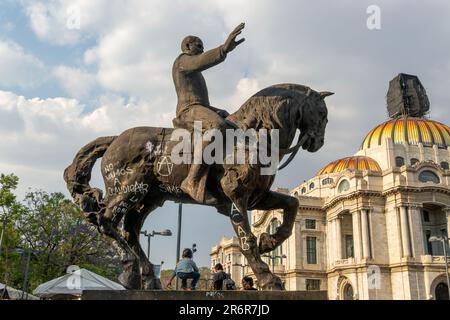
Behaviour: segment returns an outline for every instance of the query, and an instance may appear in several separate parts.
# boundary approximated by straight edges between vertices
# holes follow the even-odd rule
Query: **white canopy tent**
[[[34,290],[33,294],[41,298],[51,298],[57,296],[80,296],[84,290],[126,290],[123,286],[86,269],[76,269],[71,272],[69,272],[63,276],[49,281],[40,285]]]
[[[25,300],[38,300],[39,298],[28,293],[8,286],[4,286],[6,285],[2,283],[0,283],[0,299],[20,300],[24,299]]]

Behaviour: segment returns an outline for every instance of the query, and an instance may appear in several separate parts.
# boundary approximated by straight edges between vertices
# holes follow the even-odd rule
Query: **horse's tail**
[[[92,169],[97,159],[103,156],[106,151],[111,144],[118,136],[109,136],[107,137],[100,137],[81,148],[75,157],[71,165],[66,168],[64,172],[64,179],[71,194],[75,202],[87,216],[92,223],[97,224],[97,216],[103,208],[101,204],[103,198],[102,191],[89,185]]]

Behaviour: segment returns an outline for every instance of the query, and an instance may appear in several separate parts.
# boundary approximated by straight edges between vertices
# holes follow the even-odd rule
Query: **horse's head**
[[[323,145],[326,125],[328,121],[327,116],[328,113],[326,104],[324,98],[334,94],[330,92],[317,92],[308,88],[304,102],[301,109],[299,110],[298,127],[300,131],[299,141],[304,140],[302,148],[310,152],[314,152],[320,149]]]

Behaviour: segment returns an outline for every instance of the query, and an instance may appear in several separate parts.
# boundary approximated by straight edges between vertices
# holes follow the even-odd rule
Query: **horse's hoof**
[[[266,291],[278,291],[285,290],[284,286],[281,280],[278,276],[272,275],[272,277],[266,282],[264,282],[260,283],[261,288]]]
[[[123,271],[118,278],[119,282],[127,289],[132,289],[137,290],[141,289],[141,277],[139,273],[133,272]]]
[[[151,278],[145,279],[144,275],[143,278],[143,283],[142,288],[145,290],[162,290],[162,287],[160,279],[155,278]]]
[[[275,239],[269,234],[267,233],[263,233],[260,235],[259,244],[259,253],[262,254],[267,253],[273,251],[276,247],[276,243]]]

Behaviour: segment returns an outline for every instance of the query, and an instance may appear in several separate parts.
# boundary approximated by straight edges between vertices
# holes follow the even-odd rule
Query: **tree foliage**
[[[27,255],[31,252],[29,268],[29,288],[31,292],[37,285],[63,275],[68,266],[75,265],[87,269],[116,281],[120,270],[118,259],[112,248],[86,220],[83,214],[75,204],[60,193],[49,193],[40,190],[26,193],[24,203],[18,203],[12,191],[18,186],[18,178],[13,175],[2,175],[0,177],[0,207],[7,218],[7,225],[0,263],[0,279],[12,286],[22,288],[23,277],[26,266]]]

